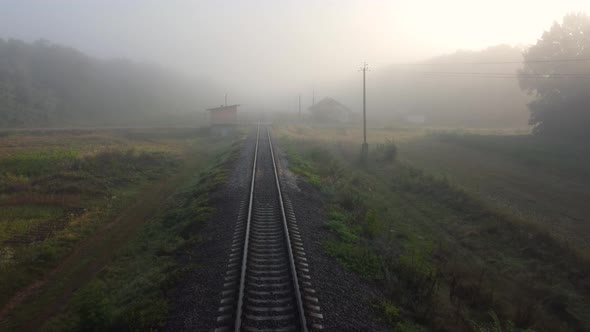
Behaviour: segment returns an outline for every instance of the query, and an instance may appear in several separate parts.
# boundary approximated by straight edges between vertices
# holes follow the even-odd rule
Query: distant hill
[[[211,99],[214,94],[218,94],[211,83],[194,80],[152,65],[135,63],[127,60],[98,60],[73,49],[43,41],[28,43],[16,40],[0,40],[0,127],[94,126],[113,125],[138,125],[171,124],[178,123],[187,124],[186,119],[198,118],[197,113],[208,105],[215,104]]]
[[[532,99],[520,89],[515,73],[521,66],[523,48],[500,45],[477,51],[460,50],[455,53],[436,57],[417,65],[395,65],[370,72],[367,77],[368,105],[371,114],[369,118],[382,124],[384,119],[400,124],[418,122],[428,126],[479,127],[525,127],[528,122],[529,114],[526,104]],[[357,83],[355,86],[346,88],[344,95],[354,95],[358,104],[360,90]],[[490,64],[490,62],[515,62],[517,63]],[[352,104],[351,100],[339,95],[344,100]]]

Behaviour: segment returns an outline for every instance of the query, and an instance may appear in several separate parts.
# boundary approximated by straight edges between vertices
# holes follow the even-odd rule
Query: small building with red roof
[[[226,136],[234,132],[237,124],[238,124],[237,113],[238,104],[233,105],[223,105],[218,107],[207,109],[209,113],[209,118],[210,130],[211,134],[218,136]]]

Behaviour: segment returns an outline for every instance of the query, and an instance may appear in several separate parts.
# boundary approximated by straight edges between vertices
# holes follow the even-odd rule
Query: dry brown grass
[[[284,136],[296,139],[308,140],[317,142],[332,143],[356,143],[361,144],[363,136],[361,126],[351,127],[317,127],[297,125],[286,125],[276,128],[276,131],[279,136]],[[430,135],[439,132],[449,131],[451,129],[437,128],[368,128],[367,135],[367,140],[370,145],[387,143],[388,140],[392,140],[398,143],[410,142]],[[501,135],[509,135],[517,133],[525,134],[530,131],[527,129],[462,129],[461,132],[470,133]]]
[[[0,206],[13,206],[32,205],[55,206],[67,208],[78,208],[82,206],[80,195],[54,194],[47,194],[31,192],[20,192],[0,200]]]

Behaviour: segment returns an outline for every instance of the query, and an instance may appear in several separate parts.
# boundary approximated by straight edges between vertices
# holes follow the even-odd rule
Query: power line
[[[511,79],[525,79],[548,80],[557,80],[562,79],[560,80],[573,79],[590,79],[590,76],[568,77],[520,77],[515,75],[513,76],[504,75],[506,76],[483,75],[450,75],[433,74],[429,75],[423,75],[426,77],[454,78],[488,78]]]
[[[426,76],[455,77],[462,77],[501,78],[535,79],[561,79],[584,78],[590,78],[590,74],[564,73],[540,74],[524,73],[526,74],[484,72],[461,72],[439,71],[406,71],[403,73],[414,74],[418,74]]]
[[[590,77],[590,73],[557,73],[546,74],[534,73],[530,73],[516,74],[512,72],[462,72],[440,71],[405,71],[408,73],[414,73],[437,74],[446,74],[469,75],[500,75],[523,76],[547,77],[556,76],[563,76],[567,77],[572,76],[585,76]]]
[[[474,75],[469,76],[465,75],[430,75],[424,77],[447,78],[480,78],[503,79],[523,79],[546,80],[555,80],[578,79],[590,79],[590,77],[529,77],[507,76],[496,76]]]
[[[535,63],[542,63],[565,62],[583,62],[590,61],[590,58],[584,58],[580,59],[563,59],[543,60],[511,61],[489,62],[438,62],[430,63],[426,62],[420,63],[402,63],[394,64],[394,66],[427,66],[450,65],[491,65],[512,64]]]

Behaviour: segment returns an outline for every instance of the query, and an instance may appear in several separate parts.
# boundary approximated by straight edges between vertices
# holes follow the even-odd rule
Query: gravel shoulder
[[[232,164],[228,165],[230,172],[227,183],[217,191],[209,194],[209,201],[215,212],[213,217],[200,231],[201,239],[195,247],[191,249],[190,260],[186,264],[196,264],[196,268],[190,270],[173,290],[168,294],[170,305],[169,319],[164,330],[169,331],[212,331],[216,326],[220,297],[223,286],[223,277],[226,272],[234,228],[238,218],[238,212],[241,204],[247,197],[250,183],[252,162],[255,145],[256,131],[252,130],[243,144],[238,158]]]

